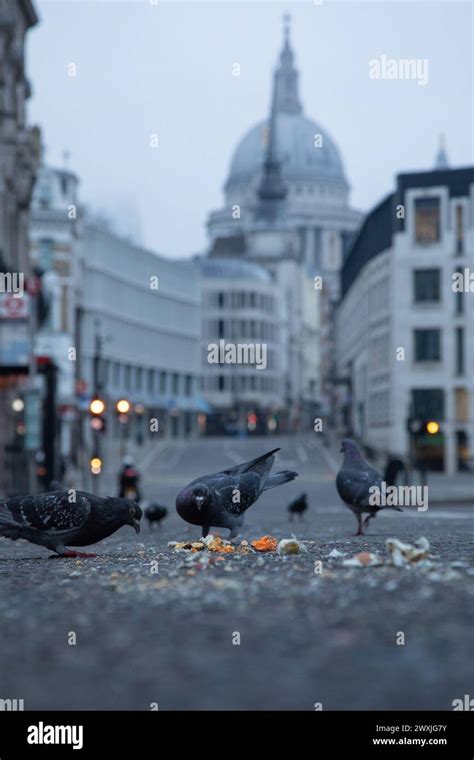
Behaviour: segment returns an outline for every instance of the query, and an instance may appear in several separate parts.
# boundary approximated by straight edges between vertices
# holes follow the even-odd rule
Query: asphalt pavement
[[[161,527],[150,530],[145,523],[138,537],[127,527],[94,548],[100,556],[92,559],[49,559],[47,550],[22,542],[0,541],[0,699],[24,699],[25,709],[238,709],[450,710],[455,699],[474,694],[474,610],[473,509],[468,505],[433,507],[426,511],[385,512],[373,520],[366,537],[355,537],[356,520],[340,503],[334,485],[335,454],[310,438],[227,439],[161,443],[143,454],[144,496],[168,506],[171,511]],[[174,511],[174,498],[181,487],[196,476],[241,462],[278,445],[283,446],[274,468],[293,468],[301,474],[296,481],[267,493],[250,509],[240,538],[250,541],[267,533],[279,539],[295,534],[308,551],[294,556],[252,553],[209,556],[204,560],[168,547],[168,541],[195,541],[200,530],[183,522]],[[392,537],[411,543],[422,535],[431,543],[431,561],[417,566],[345,567],[344,560],[363,550],[386,557],[386,540]],[[286,504],[304,490],[311,506],[303,520],[288,521]],[[116,484],[103,480],[102,491],[112,490]],[[328,557],[336,549],[342,556]]]

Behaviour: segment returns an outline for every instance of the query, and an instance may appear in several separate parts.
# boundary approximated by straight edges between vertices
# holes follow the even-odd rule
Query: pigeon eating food
[[[296,472],[286,470],[269,475],[274,462],[277,448],[255,459],[216,473],[199,477],[182,489],[176,498],[176,508],[179,515],[186,521],[194,525],[202,526],[202,536],[207,537],[211,526],[230,529],[230,539],[235,538],[243,524],[246,510],[258,499],[262,492],[291,481],[298,476]]]
[[[358,529],[356,535],[363,535],[363,528],[367,526],[370,520],[375,517],[378,512],[386,507],[370,503],[371,492],[370,488],[377,487],[381,492],[382,488],[382,475],[364,460],[356,443],[350,439],[343,439],[340,452],[344,454],[343,463],[336,477],[336,486],[340,497],[343,501],[353,512],[358,522]],[[397,511],[404,511],[396,506],[390,506]],[[363,513],[369,514],[362,522]]]
[[[68,550],[66,546],[89,546],[107,537],[125,525],[130,525],[138,533],[140,529],[141,509],[136,503],[125,499],[108,497],[104,498],[83,492],[62,490],[35,495],[14,497],[0,502],[0,535],[14,540],[21,539],[46,547],[63,557],[90,557],[95,555]]]
[[[148,521],[150,529],[154,523],[159,525],[161,521],[167,516],[168,512],[167,508],[156,503],[151,503],[145,508],[144,513],[145,516]]]
[[[289,517],[290,521],[292,520],[294,515],[299,515],[301,520],[303,517],[303,513],[308,509],[307,498],[307,494],[303,493],[289,504],[287,508],[289,513]]]

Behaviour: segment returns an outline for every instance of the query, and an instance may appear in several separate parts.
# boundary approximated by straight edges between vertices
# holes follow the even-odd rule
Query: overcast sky
[[[35,0],[41,22],[28,36],[28,67],[34,94],[30,104],[30,121],[42,125],[48,163],[63,165],[63,150],[70,150],[69,167],[81,176],[81,200],[93,208],[108,211],[120,229],[139,237],[142,243],[166,255],[185,255],[204,250],[206,243],[205,221],[210,210],[219,207],[232,153],[243,134],[269,111],[271,77],[282,42],[282,14],[292,13],[292,42],[300,75],[300,91],[305,113],[326,128],[340,149],[352,191],[352,205],[366,211],[392,188],[397,171],[431,168],[440,132],[445,134],[451,166],[473,164],[473,26],[471,2],[337,2],[333,0],[294,2],[197,2],[128,0]],[[414,81],[376,81],[369,79],[369,60],[385,54],[395,58],[428,58],[429,80],[425,87]],[[150,148],[150,134],[159,134],[159,149]],[[232,64],[239,62],[242,76],[232,77]],[[68,76],[69,63],[77,64],[77,76]]]

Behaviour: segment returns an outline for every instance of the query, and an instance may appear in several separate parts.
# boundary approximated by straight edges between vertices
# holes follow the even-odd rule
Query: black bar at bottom
[[[292,754],[299,754],[302,741],[307,738],[314,754],[320,757],[340,756],[340,752],[349,752],[348,758],[357,755],[384,758],[452,758],[456,760],[471,760],[474,756],[474,712],[332,712],[243,712],[171,712],[160,710],[153,712],[0,712],[0,760],[16,760],[25,755],[33,757],[74,757],[123,756],[126,749],[134,758],[155,748],[157,757],[163,752],[165,740],[169,751],[174,746],[184,752],[222,754],[228,741],[228,749],[246,752],[249,746],[244,724],[250,724],[253,749],[261,743],[267,758],[269,750],[281,748],[283,740],[290,750],[294,741]]]

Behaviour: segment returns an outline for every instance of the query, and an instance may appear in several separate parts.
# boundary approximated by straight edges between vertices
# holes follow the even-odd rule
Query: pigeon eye
[[[130,515],[133,516],[135,515],[135,511],[134,507],[131,507],[129,510]]]

